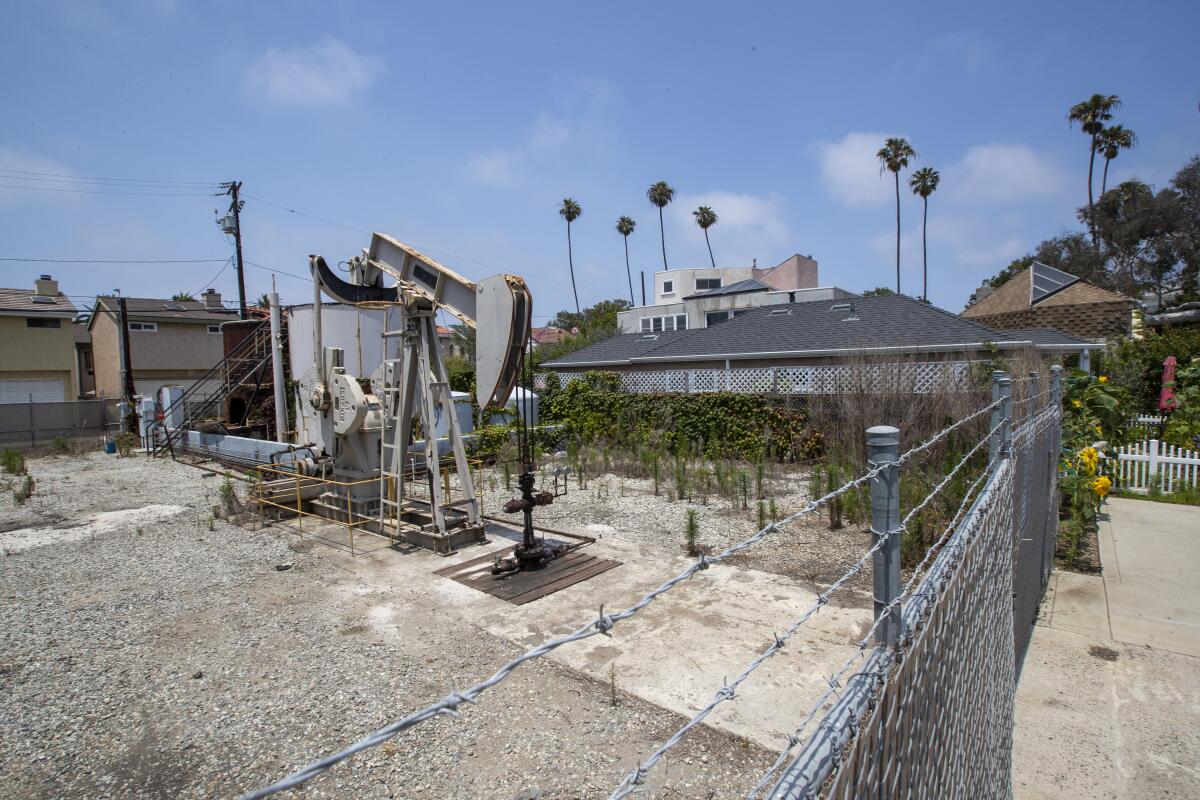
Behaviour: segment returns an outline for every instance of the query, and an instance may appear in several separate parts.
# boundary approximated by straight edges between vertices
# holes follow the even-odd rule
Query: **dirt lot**
[[[14,506],[10,490],[0,493],[0,680],[7,702],[0,728],[0,796],[18,798],[229,798],[269,782],[450,691],[481,679],[534,640],[568,630],[561,621],[526,624],[499,601],[487,607],[455,583],[433,589],[426,575],[446,562],[426,553],[402,553],[376,542],[357,556],[274,527],[252,532],[208,517],[221,479],[182,464],[93,454],[83,457],[46,457],[29,462],[38,490],[26,506]],[[570,656],[590,659],[575,669],[545,658],[523,667],[458,719],[440,718],[344,764],[288,796],[430,798],[605,798],[625,772],[683,724],[671,697],[651,704],[638,697],[636,665],[598,659],[599,647]],[[653,774],[646,796],[666,798],[740,797],[775,756],[768,749],[710,727],[695,729]],[[830,608],[826,632],[797,653],[838,656],[862,627],[860,616]],[[712,689],[713,673],[669,677],[671,684],[697,684],[677,704],[692,709]],[[731,728],[753,727],[760,712],[753,695],[729,716]],[[559,592],[543,613],[574,613],[593,601]],[[807,601],[784,583],[769,588],[788,610]],[[632,536],[619,514],[599,522],[612,540]],[[755,646],[775,622],[746,622],[747,647]],[[763,683],[772,690],[797,684],[793,666]],[[719,527],[727,537],[754,526],[749,515]],[[566,515],[587,496],[579,493],[553,507]],[[615,707],[610,682],[595,679],[621,664],[617,680]],[[719,654],[743,664],[752,648]],[[638,547],[679,549],[667,540]]]

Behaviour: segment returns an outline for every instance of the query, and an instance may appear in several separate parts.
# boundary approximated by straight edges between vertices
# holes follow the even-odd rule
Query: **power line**
[[[0,257],[0,261],[7,262],[51,263],[106,264],[171,264],[194,263],[220,263],[228,259],[64,259],[42,258]]]
[[[197,181],[169,179],[151,179],[87,176],[82,176],[63,173],[55,173],[10,169],[0,169],[0,173],[12,173],[16,175],[31,176],[26,180],[38,180],[56,178],[74,181],[91,181],[108,182],[121,184],[126,183],[160,185],[169,185],[203,187],[217,187],[220,182],[210,181]]]
[[[312,280],[311,276],[304,276],[288,272],[247,260],[244,262],[248,265],[274,273],[279,274],[301,280],[308,281]]]
[[[337,227],[371,236],[373,232],[317,216],[246,193],[244,197],[257,201],[284,211]],[[506,272],[505,268],[440,250],[423,246],[417,243],[411,245],[421,251],[457,261],[471,264],[499,272]],[[571,285],[570,282],[533,273],[527,272],[529,276],[541,280],[562,285]],[[610,290],[594,286],[576,284],[581,288],[590,289],[597,292],[606,293]]]
[[[116,195],[158,197],[208,197],[216,195],[208,193],[194,192],[134,192],[73,189],[7,184],[0,184],[0,188],[16,189],[20,190],[65,193]]]

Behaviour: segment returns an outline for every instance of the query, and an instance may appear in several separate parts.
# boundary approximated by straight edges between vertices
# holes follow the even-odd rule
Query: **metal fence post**
[[[1035,372],[1028,373],[1029,385],[1026,401],[1026,418],[1030,418],[1037,413],[1038,407],[1038,403],[1037,398],[1039,393],[1040,381],[1039,373]]]
[[[1012,455],[1013,419],[1012,380],[1006,375],[999,379],[1000,394],[1003,401],[1001,408],[1003,415],[1001,458],[1006,458]]]
[[[884,464],[892,464],[870,480],[870,491],[873,546],[886,537],[886,542],[873,554],[874,585],[874,615],[877,620],[886,608],[899,596],[901,583],[900,558],[901,532],[899,528],[899,430],[892,426],[875,426],[867,430],[868,463],[871,468]],[[876,629],[876,641],[878,645],[894,644],[899,641],[901,633],[901,609],[898,604],[888,611],[888,619]]]
[[[1004,418],[1004,408],[1002,403],[995,406],[991,412],[990,425],[991,434],[989,444],[989,468],[994,469],[1000,459],[1003,447],[1003,432],[1001,425]],[[992,373],[991,399],[994,405],[1002,400],[1002,394],[1001,381],[1007,378],[1003,371],[997,370]]]

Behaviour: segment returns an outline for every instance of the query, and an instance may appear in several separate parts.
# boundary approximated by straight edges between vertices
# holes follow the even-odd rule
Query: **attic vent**
[[[163,306],[168,310],[175,311],[186,311],[186,307],[177,303],[167,303]]]
[[[770,311],[768,316],[773,316],[792,315],[792,310],[790,309],[774,309]]]
[[[29,298],[32,303],[39,304],[56,304],[55,298],[43,295],[34,295]]]

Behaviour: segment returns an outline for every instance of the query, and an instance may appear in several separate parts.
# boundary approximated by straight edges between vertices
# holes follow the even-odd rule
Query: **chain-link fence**
[[[990,474],[976,500],[902,605],[902,633],[894,644],[877,646],[844,682],[834,676],[824,715],[806,742],[795,736],[777,765],[795,747],[804,745],[781,773],[766,795],[774,800],[810,798],[1010,798],[1012,793],[1010,765],[1016,680],[1052,563],[1057,515],[1057,456],[1060,445],[1061,407],[1057,371],[1047,382],[1028,377],[1013,402],[1013,382],[998,379],[995,391],[1003,400]]]

